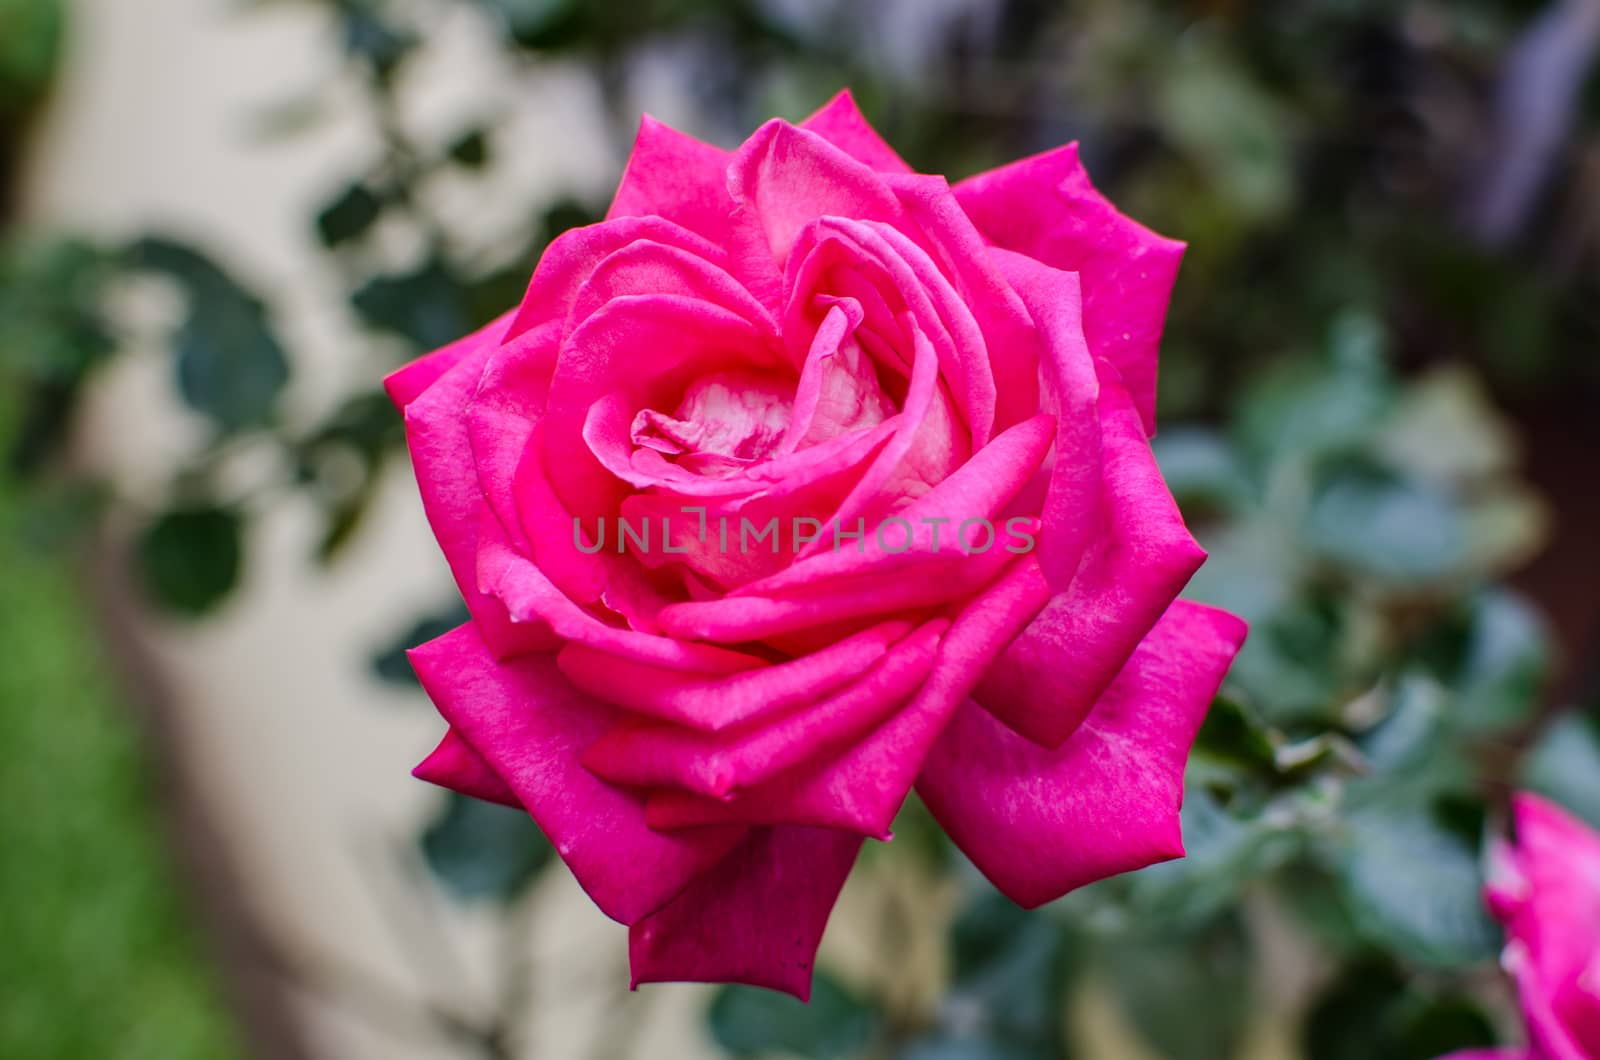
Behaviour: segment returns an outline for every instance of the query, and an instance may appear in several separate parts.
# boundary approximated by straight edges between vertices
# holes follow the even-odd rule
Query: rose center
[[[722,372],[702,378],[691,385],[671,415],[650,408],[639,412],[630,426],[634,445],[653,449],[667,456],[683,458],[708,457],[711,464],[756,462],[769,456],[781,441],[790,424],[793,408],[793,384],[755,372]],[[690,463],[706,462],[690,459]]]

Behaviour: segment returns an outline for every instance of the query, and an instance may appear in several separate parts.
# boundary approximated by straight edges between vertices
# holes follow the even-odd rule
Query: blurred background
[[[1512,786],[1535,786],[1600,824],[1600,477],[1600,0],[0,0],[0,807],[0,1056],[13,1058],[701,1058],[766,1055],[947,1060],[1417,1058],[1518,1035],[1479,898],[1483,846]],[[590,907],[525,816],[437,793],[407,775],[441,732],[400,653],[462,616],[414,495],[397,418],[377,388],[383,373],[510,307],[550,237],[604,213],[641,111],[728,147],[772,114],[799,119],[845,85],[908,162],[954,178],[1071,140],[1122,210],[1189,245],[1164,342],[1157,457],[1212,559],[1189,592],[1249,617],[1253,635],[1201,736],[1185,809],[1187,860],[1091,887],[1030,915],[997,898],[911,802],[890,844],[866,852],[830,925],[810,1007],[759,991],[681,985],[626,992],[625,932]]]

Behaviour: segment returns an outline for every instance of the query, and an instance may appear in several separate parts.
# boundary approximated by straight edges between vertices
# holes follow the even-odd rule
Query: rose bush
[[[1600,1056],[1600,835],[1545,799],[1524,792],[1513,799],[1514,845],[1497,848],[1487,895],[1490,908],[1506,928],[1508,940],[1502,963],[1514,979],[1528,1034],[1528,1047],[1452,1054],[1451,1060],[1597,1060]]]
[[[913,784],[957,845],[1010,898],[1031,907],[1095,879],[1181,855],[1182,772],[1193,737],[1245,631],[1237,618],[1175,597],[1205,557],[1184,526],[1151,456],[1158,338],[1182,248],[1125,218],[1093,189],[1070,146],[951,185],[910,171],[842,94],[800,126],[772,120],[731,154],[645,119],[606,221],[566,233],[547,248],[521,305],[483,330],[396,372],[386,386],[401,409],[425,510],[473,616],[470,623],[412,652],[413,665],[450,729],[416,774],[466,794],[527,808],[600,909],[629,926],[633,980],[737,980],[807,995],[813,957],[829,911],[865,837],[883,839]],[[1016,531],[986,543],[984,524]]]

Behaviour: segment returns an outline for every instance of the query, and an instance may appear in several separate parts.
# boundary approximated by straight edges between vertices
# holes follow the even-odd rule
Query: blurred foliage
[[[1496,408],[1540,415],[1550,401],[1598,391],[1600,90],[1523,98],[1515,55],[1568,6],[1521,0],[1078,0],[814,0],[657,0],[624,6],[560,0],[255,0],[317,9],[346,60],[337,77],[360,88],[381,149],[336,182],[306,221],[372,354],[390,364],[458,337],[513,304],[549,238],[599,215],[610,188],[573,188],[530,203],[489,250],[468,245],[430,187],[441,180],[480,181],[504,163],[507,114],[469,113],[444,137],[412,131],[400,99],[444,17],[484,18],[513,70],[553,61],[587,73],[622,152],[641,101],[667,77],[689,131],[728,144],[771,113],[797,118],[847,83],[882,131],[918,169],[959,176],[1076,138],[1099,185],[1130,214],[1190,244],[1166,331],[1157,458],[1211,558],[1188,592],[1247,617],[1253,632],[1197,743],[1184,812],[1185,859],[1085,888],[1043,911],[1017,911],[966,870],[914,801],[896,825],[896,848],[961,881],[965,899],[950,926],[945,994],[910,1012],[882,984],[820,975],[811,1007],[741,987],[718,991],[709,1013],[713,1037],[734,1055],[885,1056],[905,1060],[1056,1060],[1083,1053],[1070,1014],[1083,982],[1099,983],[1157,1056],[1194,1060],[1240,1055],[1259,1016],[1267,922],[1324,972],[1299,1029],[1307,1058],[1424,1058],[1493,1038],[1479,983],[1497,945],[1478,898],[1483,840],[1510,785],[1526,782],[1600,821],[1600,722],[1577,712],[1538,727],[1554,653],[1538,613],[1504,582],[1542,543],[1547,513],[1521,479],[1516,434]],[[59,517],[122,511],[149,596],[177,613],[205,614],[247,578],[252,520],[293,491],[322,512],[321,562],[355,542],[378,478],[402,446],[399,422],[375,388],[328,406],[296,400],[294,362],[268,299],[214,249],[154,236],[111,247],[63,237],[10,240],[0,263],[0,373],[27,413],[7,430],[9,465]],[[152,341],[169,352],[175,394],[199,439],[173,477],[151,496],[121,497],[106,483],[84,488],[64,445],[85,386],[119,349]],[[445,890],[513,910],[551,854],[533,827],[513,812],[450,797],[418,842]],[[398,627],[372,663],[380,678],[411,687],[403,649],[460,621],[459,605]],[[157,333],[122,304],[129,289],[165,296]],[[314,105],[285,107],[264,124],[287,136],[318,117]],[[1525,129],[1555,128],[1557,150],[1528,151]],[[0,32],[0,56],[23,39]]]
[[[44,1060],[108,1056],[126,1060],[217,1060],[245,1055],[183,896],[187,886],[171,860],[157,806],[160,773],[142,753],[137,725],[95,649],[96,631],[65,563],[41,559],[24,541],[26,511],[8,485],[0,483],[0,624],[7,662],[0,669],[0,737],[8,762],[0,772],[0,850],[0,984],[0,1056]],[[13,410],[0,407],[0,422]]]

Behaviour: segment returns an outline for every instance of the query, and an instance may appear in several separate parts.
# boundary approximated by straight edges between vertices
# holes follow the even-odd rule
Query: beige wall
[[[140,632],[178,693],[182,739],[198,753],[200,781],[268,924],[290,950],[310,959],[363,968],[411,993],[453,1000],[464,1008],[491,1000],[498,947],[489,917],[456,910],[424,881],[423,902],[408,895],[418,875],[409,843],[437,796],[408,773],[442,731],[431,709],[378,687],[366,675],[366,658],[413,615],[448,598],[450,582],[421,516],[408,473],[401,467],[386,481],[361,544],[329,571],[308,562],[318,529],[312,512],[297,505],[275,507],[252,541],[246,591],[216,620],[192,627],[151,619]],[[375,148],[333,50],[337,40],[313,5],[247,6],[227,0],[83,0],[78,4],[67,71],[28,178],[25,202],[31,221],[114,237],[155,229],[186,236],[210,248],[287,310],[280,322],[297,356],[292,406],[308,413],[382,373],[388,363],[359,336],[312,241],[309,218]],[[496,66],[482,25],[454,16],[442,24],[406,100],[417,129],[446,135],[464,116],[504,108],[517,114],[509,145],[525,145],[490,188],[438,188],[446,203],[474,205],[461,230],[488,234],[497,219],[559,186],[611,179],[621,163],[594,133],[597,106],[584,78],[558,69],[522,79]],[[597,913],[564,873],[553,873],[526,941],[537,959],[527,1023],[537,1035],[529,1056],[580,1056],[625,982],[625,930]],[[166,358],[154,349],[133,351],[97,388],[88,419],[87,453],[135,496],[149,495],[200,430],[173,402]],[[324,1055],[346,1060],[460,1056],[402,1026],[385,1027],[321,990],[301,992],[301,1009]],[[699,1038],[699,989],[654,989],[621,1002],[648,1017],[639,1056],[693,1057],[710,1051]],[[316,93],[330,111],[310,132],[266,143],[252,132],[266,110]]]

